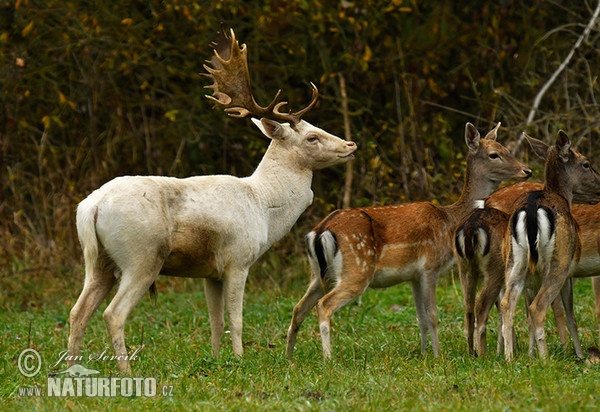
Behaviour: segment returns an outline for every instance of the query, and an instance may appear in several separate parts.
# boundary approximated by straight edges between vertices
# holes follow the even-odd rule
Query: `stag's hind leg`
[[[143,296],[158,277],[162,262],[152,263],[141,264],[134,268],[127,268],[122,271],[120,282],[117,292],[111,302],[103,313],[103,318],[106,324],[111,340],[117,360],[117,365],[122,373],[130,374],[131,373],[124,336],[124,326],[127,318],[132,310],[139,302]]]
[[[88,323],[91,317],[107,294],[112,288],[116,280],[112,271],[107,269],[100,260],[96,259],[92,262],[86,260],[86,272],[83,290],[71,311],[69,319],[70,325],[70,332],[68,344],[68,353],[71,359],[75,359],[79,355],[80,345]],[[71,366],[75,361],[70,359],[67,364]]]
[[[313,277],[310,284],[305,294],[295,306],[293,312],[291,323],[288,330],[287,339],[287,345],[286,354],[289,360],[291,359],[293,354],[295,344],[298,331],[305,318],[310,311],[317,303],[320,298],[325,294],[318,277],[314,276]]]

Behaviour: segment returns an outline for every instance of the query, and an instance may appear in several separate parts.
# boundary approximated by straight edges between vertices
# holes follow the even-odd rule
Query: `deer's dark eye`
[[[499,154],[495,153],[491,153],[490,155],[489,153],[489,158],[492,159],[496,159],[500,158]]]
[[[590,165],[587,161],[586,163],[583,163],[582,167],[587,170],[590,169],[591,166]]]
[[[319,140],[317,136],[315,135],[310,135],[307,137],[307,141],[313,143],[311,142],[315,142]]]

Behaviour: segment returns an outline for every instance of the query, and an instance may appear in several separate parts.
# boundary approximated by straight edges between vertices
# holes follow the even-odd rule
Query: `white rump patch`
[[[548,216],[548,212],[544,209],[540,208],[537,212],[538,234],[537,232],[536,244],[538,248],[539,261],[547,263],[550,262],[555,246],[555,234],[550,232],[551,228],[550,216]]]
[[[514,265],[518,267],[529,261],[529,249],[528,240],[526,229],[526,211],[520,211],[517,216],[517,223],[514,229],[514,234],[513,232],[511,242],[512,250],[512,254]]]
[[[320,269],[318,261],[316,257],[315,246],[316,231],[310,231],[306,236],[306,240],[308,252],[308,256],[309,262],[312,272],[316,275],[320,274]]]
[[[485,230],[479,227],[476,231],[475,235],[477,238],[477,248],[473,251],[480,256],[483,256],[484,254],[485,249],[488,244],[489,240],[487,234]]]
[[[323,249],[325,259],[327,263],[329,277],[333,276],[337,279],[338,278],[342,268],[342,256],[340,252],[336,246],[336,242],[332,234],[328,229],[320,235],[320,239]]]
[[[466,258],[465,247],[465,239],[464,230],[459,230],[456,236],[457,238],[457,242],[459,250],[458,251],[460,255]]]
[[[517,217],[517,223],[514,228],[513,239],[520,247],[524,248],[528,248],[528,239],[526,227],[526,211],[519,211]]]

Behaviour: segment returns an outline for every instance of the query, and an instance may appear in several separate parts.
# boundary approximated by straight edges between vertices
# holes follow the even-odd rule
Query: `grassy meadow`
[[[132,351],[144,344],[139,360],[132,362],[133,377],[154,377],[157,383],[157,395],[153,397],[73,397],[23,396],[25,388],[39,388],[45,394],[48,373],[66,370],[66,361],[54,366],[66,348],[69,330],[67,316],[82,287],[82,270],[78,267],[50,277],[32,273],[4,274],[0,277],[0,382],[0,403],[8,410],[202,410],[409,410],[593,410],[599,403],[600,366],[576,360],[571,344],[563,350],[556,334],[553,317],[549,315],[547,331],[551,358],[545,362],[528,357],[526,324],[521,304],[516,321],[519,344],[517,359],[509,365],[495,354],[496,316],[493,312],[488,334],[489,354],[482,359],[467,356],[462,323],[462,295],[455,273],[445,274],[438,287],[439,331],[442,353],[439,358],[420,355],[418,326],[410,286],[403,284],[384,290],[368,290],[359,302],[353,302],[335,314],[332,335],[334,358],[331,362],[322,362],[316,315],[309,316],[300,331],[293,361],[285,358],[285,336],[293,307],[303,294],[308,281],[307,263],[301,257],[289,259],[283,264],[273,249],[254,268],[246,288],[244,315],[244,358],[234,358],[228,338],[223,340],[221,355],[217,360],[210,355],[210,325],[200,280],[160,278],[157,304],[147,297],[134,310],[126,326],[127,343]],[[115,361],[87,360],[88,356],[98,357],[104,351],[113,354],[101,315],[98,311],[91,320],[82,345],[83,366],[100,371],[99,377],[119,376]],[[597,345],[598,331],[590,280],[576,282],[575,297],[580,336],[584,348]],[[17,366],[19,354],[26,348],[35,348],[43,358],[40,374],[30,378],[23,376]]]

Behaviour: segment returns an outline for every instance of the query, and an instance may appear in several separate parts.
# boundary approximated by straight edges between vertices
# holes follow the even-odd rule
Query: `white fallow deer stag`
[[[564,306],[566,325],[573,342],[576,354],[581,359],[583,354],[578,337],[573,305],[572,274],[580,259],[581,243],[578,226],[571,213],[571,206],[575,193],[600,199],[600,175],[594,170],[586,157],[571,149],[570,138],[560,130],[554,146],[549,146],[542,141],[526,136],[536,153],[546,159],[543,190],[527,192],[514,203],[503,245],[503,254],[506,267],[505,276],[505,292],[501,301],[502,333],[504,341],[505,359],[511,361],[514,355],[514,319],[517,302],[523,290],[527,288],[527,312],[530,340],[530,344],[535,343],[540,358],[545,359],[548,355],[544,324],[548,308],[559,296]],[[535,349],[530,346],[530,355]]]
[[[421,351],[426,354],[429,332],[434,356],[438,355],[437,314],[435,290],[439,275],[453,263],[453,235],[457,225],[475,208],[477,203],[490,194],[500,182],[512,179],[527,179],[532,171],[515,159],[505,147],[495,141],[500,123],[482,139],[474,125],[466,123],[465,139],[468,150],[465,180],[461,195],[455,203],[449,206],[438,206],[426,201],[395,206],[369,207],[337,210],[321,221],[306,237],[311,271],[311,282],[305,294],[295,307],[288,333],[287,356],[291,358],[299,328],[310,310],[316,305],[324,358],[331,358],[330,327],[331,317],[340,308],[363,293],[368,288],[386,288],[402,282],[411,282],[420,327]]]
[[[475,210],[457,230],[455,247],[465,306],[465,330],[469,354],[485,355],[486,349],[487,322],[492,305],[499,306],[505,281],[505,267],[502,255],[502,244],[514,202],[525,193],[543,189],[543,184],[534,182],[522,182],[498,190],[485,200],[484,208]],[[596,276],[600,274],[600,257],[598,253],[596,238],[600,236],[600,205],[594,197],[587,194],[574,192],[571,214],[579,226],[581,242],[581,257],[573,273],[573,278]],[[558,332],[561,342],[565,345],[568,341],[564,310],[561,299],[555,299],[552,304]],[[596,277],[593,281],[596,298],[598,319],[600,319],[600,278]],[[498,339],[497,350],[500,355],[504,350],[501,328],[502,317],[498,316]],[[536,343],[530,342],[530,352]],[[478,281],[482,285],[477,293]]]
[[[130,312],[160,275],[203,278],[211,326],[212,353],[217,357],[224,328],[224,306],[227,310],[234,355],[242,355],[242,314],[244,287],[250,267],[270,246],[286,234],[313,199],[311,183],[314,170],[346,162],[352,158],[357,144],[338,138],[300,119],[317,102],[318,92],[314,84],[312,100],[306,108],[294,113],[280,111],[285,102],[277,103],[278,94],[267,108],[259,106],[252,96],[249,80],[246,45],[240,47],[232,30],[229,38],[222,28],[210,66],[204,66],[214,81],[212,99],[230,114],[237,117],[252,115],[263,117],[252,121],[272,141],[253,175],[244,178],[222,175],[179,178],[148,176],[127,176],[115,178],[96,190],[80,203],[77,210],[77,229],[84,256],[86,273],[83,290],[70,314],[71,329],[68,346],[69,357],[74,360],[79,353],[81,340],[90,317],[113,286],[119,281],[118,290],[103,314],[114,350],[120,371],[128,373],[130,369],[124,337],[124,324]]]

